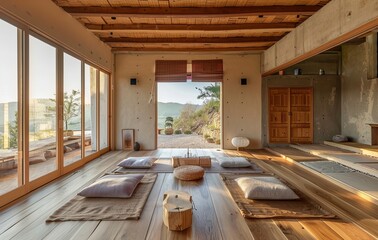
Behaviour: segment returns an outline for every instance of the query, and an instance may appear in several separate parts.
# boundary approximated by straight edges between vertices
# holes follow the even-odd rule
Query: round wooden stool
[[[189,181],[194,180],[202,179],[205,171],[204,170],[203,168],[199,166],[189,165],[184,165],[186,166],[182,166],[175,168],[173,172],[175,177],[181,180]]]

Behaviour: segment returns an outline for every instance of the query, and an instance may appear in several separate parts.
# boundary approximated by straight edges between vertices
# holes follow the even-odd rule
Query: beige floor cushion
[[[84,197],[98,197],[121,198],[130,198],[132,195],[136,187],[144,176],[143,174],[128,174],[124,175],[106,175],[100,178],[77,194]]]
[[[299,198],[291,189],[279,180],[277,178],[268,176],[262,177],[242,177],[235,179],[235,180],[245,195],[245,198],[257,200],[259,199],[270,200],[290,200]]]
[[[229,168],[236,167],[234,168],[245,167],[249,167],[252,165],[243,157],[217,157],[217,159],[220,165],[221,166],[225,168]]]
[[[130,157],[121,161],[118,165],[119,166],[125,168],[148,168],[152,167],[152,166],[157,159],[153,157],[149,157]]]
[[[174,173],[173,171],[175,177],[181,180],[185,180],[186,181],[202,179],[204,174],[204,169],[201,167],[199,166],[188,165],[184,166],[181,166],[174,169]]]

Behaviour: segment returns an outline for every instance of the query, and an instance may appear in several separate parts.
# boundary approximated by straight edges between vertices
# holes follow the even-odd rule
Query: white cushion
[[[343,135],[336,135],[332,137],[332,141],[335,142],[348,142],[348,137],[347,137]]]
[[[153,165],[156,160],[156,158],[150,157],[130,157],[128,158],[123,160],[117,165],[124,168],[149,168]]]
[[[252,165],[243,157],[217,157],[217,159],[220,164],[220,166],[227,168],[230,167],[228,168],[236,167],[234,168],[241,167],[249,167]]]
[[[299,198],[293,191],[279,180],[274,177],[265,176],[267,177],[243,177],[235,179],[235,180],[244,193],[246,198],[251,199],[256,199],[277,200],[290,200]]]
[[[102,177],[97,180],[92,184],[82,190],[82,191],[77,194],[84,197],[98,197],[121,198],[130,198],[133,192],[138,184],[144,176],[143,174],[128,174],[126,175],[106,175]]]

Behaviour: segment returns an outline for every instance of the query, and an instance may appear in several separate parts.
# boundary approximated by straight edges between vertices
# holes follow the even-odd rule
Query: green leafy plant
[[[179,129],[178,129],[174,131],[174,134],[182,134],[182,131]]]
[[[4,147],[4,141],[3,137],[4,137],[1,133],[0,135],[0,149],[3,149]]]
[[[64,107],[63,116],[64,126],[64,130],[68,130],[68,126],[72,118],[79,116],[80,112],[80,101],[81,97],[80,92],[76,90],[72,90],[72,91],[69,95],[66,91],[64,94]],[[56,99],[50,99],[54,104],[53,106],[49,106],[47,107],[47,111],[49,111],[53,116],[56,112]]]
[[[174,121],[172,117],[166,117],[165,122],[165,128],[172,128],[173,126],[173,121]]]
[[[12,124],[9,125],[9,136],[10,134],[9,141],[9,147],[12,148],[17,148],[18,146],[18,112],[15,112],[15,119]]]
[[[190,130],[185,130],[184,133],[185,134],[190,135],[188,134],[192,134],[192,131]]]
[[[173,121],[174,121],[173,117],[166,117],[165,122],[165,129],[164,131],[166,135],[172,135],[173,133]]]
[[[208,99],[208,98],[219,101],[220,99],[220,87],[218,83],[215,83],[208,86],[203,87],[203,89],[199,88],[196,87],[196,89],[200,91],[200,95],[197,96],[197,99]]]

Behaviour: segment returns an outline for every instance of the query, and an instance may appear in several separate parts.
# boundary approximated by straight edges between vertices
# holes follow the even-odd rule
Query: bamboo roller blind
[[[187,60],[156,60],[155,67],[155,77],[157,82],[185,82],[187,79]],[[192,60],[192,82],[223,82],[223,61],[220,59],[216,59],[214,60]]]
[[[223,63],[222,59],[217,59],[215,60],[193,60],[192,63],[192,81],[195,82],[222,82],[223,80]]]
[[[187,61],[185,60],[156,60],[155,67],[155,77],[156,81],[161,82],[186,82],[187,78]]]

